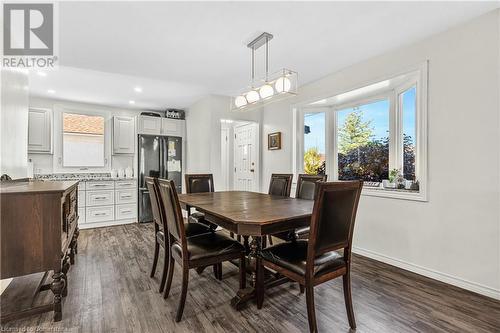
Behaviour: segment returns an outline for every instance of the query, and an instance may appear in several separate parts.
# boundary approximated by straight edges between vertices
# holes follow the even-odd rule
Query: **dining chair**
[[[213,174],[185,174],[186,193],[197,193],[214,192]],[[189,218],[195,220],[196,222],[205,224],[211,228],[216,229],[217,225],[213,224],[209,222],[204,219],[204,214],[200,212],[191,213],[191,207],[187,206],[186,209],[188,213]]]
[[[288,197],[290,196],[293,174],[274,174],[274,172],[271,176],[268,194],[278,196]],[[269,244],[272,245],[273,243],[272,236],[270,235],[268,236]],[[285,237],[289,233],[285,232],[279,238]],[[263,246],[265,246],[265,242],[264,242]],[[265,241],[265,237],[264,240]]]
[[[327,175],[317,175],[299,174],[297,182],[295,197],[296,198],[308,200],[314,200],[314,198],[316,187],[316,183],[319,181],[327,182]],[[307,239],[309,235],[309,231],[310,227],[306,226],[307,227],[303,227],[295,229],[292,235],[288,235],[293,239]]]
[[[154,226],[155,245],[153,262],[150,277],[154,277],[158,263],[160,247],[164,250],[164,257],[162,275],[159,290],[160,294],[163,291],[166,279],[168,263],[171,257],[170,252],[170,248],[168,244],[168,239],[165,238],[165,230],[167,230],[164,211],[162,202],[160,200],[158,184],[158,179],[151,177],[145,177],[145,182],[149,193],[153,218]],[[186,234],[190,236],[212,232],[209,228],[203,225],[195,223],[190,223],[185,226]]]
[[[289,197],[291,189],[293,174],[272,174],[271,176],[268,194],[272,195]]]
[[[164,298],[168,297],[171,286],[174,268],[174,261],[178,263],[182,268],[182,288],[176,318],[176,323],[181,320],[184,308],[186,298],[189,276],[189,270],[193,268],[215,265],[226,261],[239,259],[239,288],[243,290],[246,286],[245,251],[244,246],[237,241],[219,232],[212,232],[190,237],[186,237],[185,224],[174,183],[172,180],[158,179],[161,200],[165,209],[165,213],[172,260],[168,262],[168,271],[166,284],[164,292]]]
[[[306,299],[309,327],[311,332],[318,332],[317,328],[314,301],[314,286],[338,277],[342,275],[345,302],[348,319],[351,328],[356,329],[355,319],[352,304],[350,279],[351,265],[351,253],[353,233],[356,214],[363,183],[362,181],[347,181],[343,182],[318,182],[317,186],[310,227],[310,236],[308,241],[303,240],[281,243],[262,250],[260,256],[256,258],[257,276],[256,291],[258,309],[262,308],[264,297],[264,267],[269,268],[302,285],[306,290]],[[343,255],[339,254],[337,250],[343,250]]]
[[[185,174],[186,193],[201,193],[214,192],[213,174]],[[186,206],[189,221],[200,223],[205,225],[213,230],[216,230],[217,225],[205,220],[205,216],[204,213],[196,211],[191,214],[191,206]],[[214,266],[214,274],[218,280],[222,280],[222,265],[221,264]],[[204,271],[204,267],[200,267],[197,271],[199,275]],[[232,232],[231,234],[232,238],[233,236]]]

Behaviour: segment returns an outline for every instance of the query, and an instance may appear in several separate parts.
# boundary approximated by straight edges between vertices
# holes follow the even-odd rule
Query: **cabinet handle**
[[[122,195],[121,198],[130,198],[133,196],[131,195]]]
[[[105,200],[108,198],[106,197],[96,197],[93,199],[98,200]]]
[[[122,210],[121,213],[130,213],[133,211],[129,210]]]
[[[105,213],[95,213],[94,216],[104,216],[108,214]]]
[[[108,186],[108,184],[94,184],[89,186],[93,187],[99,187]]]

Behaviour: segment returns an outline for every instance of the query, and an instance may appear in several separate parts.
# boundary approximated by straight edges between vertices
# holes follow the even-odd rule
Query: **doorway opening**
[[[260,153],[259,148],[259,124],[255,122],[232,120],[223,120],[221,122],[221,175],[222,177],[221,190],[232,190],[251,191],[258,192],[260,187],[260,164],[259,157]]]

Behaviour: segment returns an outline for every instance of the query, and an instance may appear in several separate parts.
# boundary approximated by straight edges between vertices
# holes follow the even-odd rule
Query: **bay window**
[[[360,179],[365,182],[363,194],[386,197],[426,201],[427,172],[426,167],[426,146],[427,64],[413,71],[318,100],[294,106],[296,116],[297,152],[295,156],[296,173],[319,174],[327,174],[329,180],[347,180]]]

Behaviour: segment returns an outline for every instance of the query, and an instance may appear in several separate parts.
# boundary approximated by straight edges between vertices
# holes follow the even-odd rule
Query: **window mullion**
[[[399,97],[396,91],[394,91],[389,98],[390,102],[390,119],[389,148],[389,171],[393,169],[398,169],[402,170],[402,124],[400,104]]]
[[[326,171],[329,176],[329,180],[338,180],[338,166],[337,143],[337,110],[331,107],[326,113],[326,117],[325,121],[326,125],[326,148],[325,146],[326,154]]]

